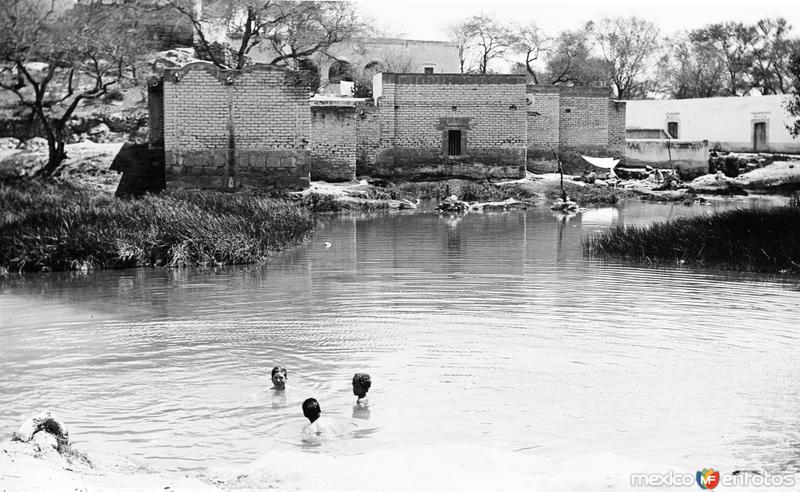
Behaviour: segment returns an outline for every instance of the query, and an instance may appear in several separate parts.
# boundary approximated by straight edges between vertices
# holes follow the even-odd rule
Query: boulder
[[[4,138],[0,138],[0,149],[17,149],[20,145],[20,140],[16,138],[10,137],[6,137]]]
[[[400,200],[399,208],[402,209],[407,209],[412,210],[417,209],[417,205],[414,203],[406,199],[402,199],[404,200]]]
[[[616,167],[615,172],[619,178],[624,179],[646,179],[649,174],[646,168],[636,168]]]
[[[99,143],[106,141],[110,133],[109,127],[105,123],[101,123],[89,129],[87,133],[92,141]]]
[[[45,150],[48,148],[48,143],[47,139],[40,137],[34,137],[27,140],[22,146],[23,149],[30,152],[37,152]]]
[[[24,420],[19,429],[12,436],[12,441],[29,442],[34,441],[40,444],[44,443],[50,445],[55,439],[56,447],[69,445],[69,434],[62,420],[49,411],[45,411]],[[36,436],[43,433],[50,436]]]

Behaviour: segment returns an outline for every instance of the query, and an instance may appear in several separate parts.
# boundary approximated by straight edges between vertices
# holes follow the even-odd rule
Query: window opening
[[[427,74],[433,74],[434,72],[434,68],[432,67],[424,67],[424,73]]]
[[[461,130],[448,130],[448,156],[458,156],[462,154],[462,147]]]

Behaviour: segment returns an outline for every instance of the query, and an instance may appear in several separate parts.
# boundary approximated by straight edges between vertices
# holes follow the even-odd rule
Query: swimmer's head
[[[303,413],[306,418],[312,423],[318,419],[321,413],[321,409],[317,400],[313,398],[308,398],[303,402],[302,407]]]
[[[361,398],[365,397],[367,393],[371,386],[371,379],[369,374],[363,373],[356,373],[352,380],[353,390],[353,394]]]
[[[275,389],[284,390],[287,378],[288,378],[287,371],[283,366],[277,366],[272,369],[271,376],[272,381]]]

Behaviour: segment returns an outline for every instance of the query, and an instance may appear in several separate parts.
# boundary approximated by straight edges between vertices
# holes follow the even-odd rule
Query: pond
[[[437,460],[440,469],[478,453],[512,464],[517,457],[566,463],[581,455],[595,462],[611,455],[631,472],[644,471],[629,463],[663,463],[692,470],[711,465],[729,470],[763,468],[779,474],[800,472],[800,337],[797,320],[800,283],[796,277],[769,277],[676,268],[657,269],[584,258],[580,238],[614,224],[639,224],[718,209],[775,203],[766,198],[732,202],[718,199],[705,206],[632,202],[585,211],[567,220],[543,208],[511,213],[441,217],[431,213],[346,215],[321,220],[311,243],[280,254],[266,266],[178,270],[139,269],[82,274],[41,274],[0,281],[0,437],[7,439],[25,415],[50,407],[64,418],[79,449],[125,455],[164,471],[202,473],[210,468],[250,463],[267,452],[278,453],[300,469],[324,457],[371,456],[378,469],[414,455]],[[312,446],[299,438],[305,422],[299,405],[308,395],[319,400],[324,413],[352,429],[345,437]],[[369,415],[354,413],[350,380],[355,372],[369,372],[373,380]],[[270,391],[270,369],[278,363],[287,367],[289,388],[282,397]]]

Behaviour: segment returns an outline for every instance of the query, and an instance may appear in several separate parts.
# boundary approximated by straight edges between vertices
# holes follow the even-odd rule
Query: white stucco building
[[[746,152],[769,152],[800,153],[800,138],[794,140],[786,127],[791,119],[784,106],[788,96],[782,95],[726,97],[662,100],[627,100],[626,129],[629,134],[641,133],[664,134],[676,139],[697,141],[708,140],[710,147],[724,150]]]

